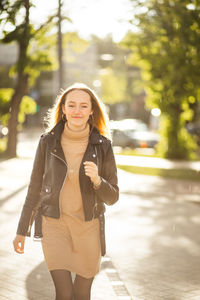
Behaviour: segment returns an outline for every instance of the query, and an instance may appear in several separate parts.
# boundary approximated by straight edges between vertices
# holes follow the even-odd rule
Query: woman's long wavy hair
[[[47,131],[51,130],[59,121],[63,119],[62,103],[63,105],[66,101],[66,97],[68,93],[74,90],[80,90],[84,91],[90,95],[91,102],[92,104],[92,108],[93,112],[92,117],[90,117],[88,121],[92,128],[95,127],[99,130],[100,133],[110,139],[111,138],[109,129],[108,124],[108,116],[105,107],[103,103],[98,97],[94,91],[86,85],[82,83],[75,83],[67,88],[66,90],[62,90],[60,95],[57,98],[55,103],[53,107],[48,110],[47,115],[46,121],[47,125]]]

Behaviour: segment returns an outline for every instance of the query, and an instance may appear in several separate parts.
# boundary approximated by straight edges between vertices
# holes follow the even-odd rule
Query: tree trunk
[[[29,0],[25,0],[24,5],[26,12],[24,23],[24,26],[22,34],[18,40],[19,50],[19,55],[17,65],[17,81],[14,94],[13,95],[11,101],[10,114],[10,118],[8,122],[8,129],[9,131],[8,136],[8,140],[6,153],[9,158],[16,157],[17,148],[18,120],[19,109],[21,101],[23,97],[28,91],[28,75],[24,73],[25,68],[27,63],[27,50],[30,39],[29,17],[29,13],[30,5]]]
[[[23,97],[27,92],[28,84],[28,77],[27,75],[23,75],[18,81],[15,91],[11,100],[10,114],[10,118],[8,122],[8,128],[9,132],[8,135],[7,152],[6,150],[8,158],[16,157],[17,153],[17,147],[18,121],[18,117],[20,104]]]

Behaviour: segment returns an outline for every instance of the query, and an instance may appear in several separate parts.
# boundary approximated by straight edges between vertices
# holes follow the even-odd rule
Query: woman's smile
[[[90,116],[93,112],[92,109],[92,105],[90,97],[90,95],[84,91],[80,90],[75,90],[68,93],[66,99],[65,103],[62,108],[67,120],[68,126],[70,129],[78,131],[84,129],[87,123]]]

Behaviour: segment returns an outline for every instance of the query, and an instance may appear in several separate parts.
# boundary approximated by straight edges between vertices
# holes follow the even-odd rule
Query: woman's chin
[[[73,130],[83,130],[86,126],[87,123],[84,123],[80,121],[82,120],[77,121],[77,120],[74,122],[68,123],[68,127],[72,129]]]

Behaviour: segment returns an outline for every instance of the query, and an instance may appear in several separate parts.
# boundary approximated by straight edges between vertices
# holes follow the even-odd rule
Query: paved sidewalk
[[[135,175],[119,170],[119,181],[121,194],[119,202],[114,206],[107,209],[107,228],[108,256],[103,259],[101,271],[95,279],[92,290],[92,300],[200,300],[200,291],[197,287],[199,264],[199,247],[198,226],[199,222],[198,207],[190,206],[190,202],[199,202],[200,186],[195,182],[183,181],[166,179],[152,176]],[[12,242],[15,233],[20,211],[25,198],[29,176],[32,166],[32,159],[25,159],[12,159],[0,163],[1,176],[0,187],[0,218],[1,228],[0,261],[1,267],[0,280],[1,284],[0,291],[0,300],[23,300],[27,299],[34,300],[54,300],[54,290],[52,282],[44,262],[40,243],[33,242],[32,238],[27,238],[24,256],[13,253]],[[178,230],[180,236],[176,243],[173,239]],[[185,278],[188,278],[188,286],[185,287]],[[168,251],[170,255],[168,265]],[[180,273],[186,271],[188,275]],[[177,296],[180,291],[182,296]],[[179,226],[184,224],[183,229]],[[179,277],[181,283],[177,281]],[[165,280],[160,279],[164,276]]]
[[[120,170],[119,177],[119,184],[121,188],[121,194],[120,201],[115,204],[109,212],[107,209],[107,228],[108,254],[112,259],[117,269],[120,270],[120,276],[125,283],[134,300],[200,300],[200,237],[199,233],[200,217],[200,188],[198,182],[169,179],[154,176],[134,175]]]
[[[120,200],[115,206],[107,208],[107,236],[108,256],[103,259],[101,271],[95,279],[92,290],[92,300],[200,300],[200,240],[199,236],[200,212],[200,185],[196,182],[175,180],[152,176],[136,175],[119,170]],[[26,193],[33,161],[32,156],[35,152],[37,142],[28,140],[19,145],[18,151],[23,157],[0,162],[0,223],[1,227],[0,262],[1,266],[0,279],[0,300],[49,300],[54,299],[54,288],[49,274],[45,265],[40,243],[33,242],[32,238],[27,238],[25,255],[17,255],[12,248],[12,240],[15,234],[17,223]],[[175,163],[173,167],[179,167]],[[37,131],[34,136],[38,136]]]
[[[0,222],[1,228],[0,237],[1,241],[0,248],[0,263],[1,267],[0,280],[1,284],[0,291],[0,300],[23,300],[27,299],[36,300],[36,299],[47,300],[54,299],[54,290],[52,282],[44,261],[40,242],[34,242],[32,238],[27,238],[26,241],[25,254],[21,255],[16,254],[12,248],[12,240],[15,236],[16,228],[21,209],[25,198],[33,161],[27,158],[23,159],[15,158],[6,161],[0,162],[0,172],[1,176],[0,187],[0,204],[1,208],[0,213]],[[111,261],[109,257],[104,257],[102,260],[101,272],[95,278],[92,289],[92,300],[109,300],[120,299],[115,292],[112,282],[109,277],[108,269],[110,270]],[[117,280],[120,280],[115,268],[112,266],[113,270],[117,276]],[[132,299],[127,297],[126,299]]]

